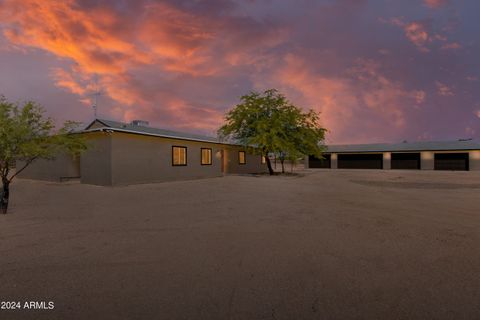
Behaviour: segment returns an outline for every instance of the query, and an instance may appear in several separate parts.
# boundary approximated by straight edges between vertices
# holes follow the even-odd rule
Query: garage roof
[[[455,141],[436,141],[414,142],[407,142],[388,144],[390,143],[370,144],[340,145],[328,145],[326,151],[328,153],[335,153],[380,152],[394,152],[417,151],[442,151],[465,150],[480,150],[480,143],[470,139],[462,139]]]
[[[217,143],[221,143],[218,138],[188,133],[174,131],[163,129],[156,128],[130,123],[126,123],[109,120],[100,119],[96,119],[85,128],[84,132],[98,131],[102,131],[106,129],[109,129],[114,131],[154,136],[169,138],[186,140]],[[96,126],[92,125],[96,124]]]

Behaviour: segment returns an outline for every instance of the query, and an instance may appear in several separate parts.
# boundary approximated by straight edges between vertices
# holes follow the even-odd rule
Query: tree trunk
[[[0,192],[0,211],[4,214],[6,214],[7,213],[9,197],[9,183],[8,179],[2,179],[2,188]]]
[[[281,161],[282,173],[285,173],[284,163],[284,159],[279,160]]]
[[[268,156],[268,153],[266,153],[265,158],[266,162],[269,172],[270,175],[274,175],[274,170],[273,172],[272,166],[270,160]]]

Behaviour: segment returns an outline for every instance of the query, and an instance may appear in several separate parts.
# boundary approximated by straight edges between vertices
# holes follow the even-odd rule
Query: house
[[[79,177],[81,183],[105,186],[109,186],[214,177],[220,177],[226,174],[241,174],[266,172],[267,168],[261,156],[249,153],[244,147],[240,145],[221,142],[216,138],[149,127],[148,122],[138,120],[126,123],[100,119],[96,119],[79,133],[85,136],[89,149],[78,157],[62,155],[53,160],[38,160],[20,174],[20,178],[27,178],[54,181],[60,181]]]
[[[394,144],[368,144],[346,145],[329,145],[323,155],[323,159],[318,159],[312,156],[305,158],[305,167],[310,168],[353,169],[399,169],[422,170],[454,170],[469,171],[480,170],[480,143],[470,139],[462,139],[455,141],[423,142],[406,142]]]

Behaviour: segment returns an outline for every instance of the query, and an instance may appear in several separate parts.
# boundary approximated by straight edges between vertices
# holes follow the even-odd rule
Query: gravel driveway
[[[56,183],[20,180],[12,184],[11,214],[0,216],[0,301],[22,302],[20,310],[0,310],[0,319],[366,319],[480,319],[480,172],[304,170],[301,176],[229,176],[221,178],[119,187],[100,187],[72,183]],[[36,310],[25,308],[24,302],[40,302],[38,308],[53,302],[54,309]]]

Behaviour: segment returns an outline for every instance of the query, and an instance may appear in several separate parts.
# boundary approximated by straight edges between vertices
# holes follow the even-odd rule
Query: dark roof
[[[366,144],[340,145],[331,145],[327,146],[326,152],[337,153],[366,152],[392,152],[399,151],[397,152],[414,151],[438,151],[461,150],[480,150],[480,143],[476,141],[468,139],[463,140],[451,141],[436,141],[414,142],[392,143]]]
[[[326,146],[325,153],[350,153],[373,152],[395,152],[418,151],[438,151],[461,150],[480,150],[480,143],[474,140],[466,139],[465,140],[449,141],[437,141],[390,143],[366,144],[338,145],[330,145]],[[216,137],[207,136],[156,128],[102,119],[97,119],[88,125],[84,131],[94,131],[108,129],[120,132],[133,133],[154,136],[177,139],[216,143],[229,144],[239,144],[231,141],[227,142],[221,141]],[[89,129],[97,121],[106,127]]]
[[[114,131],[132,133],[147,135],[170,138],[186,140],[200,141],[204,142],[221,143],[219,139],[215,137],[211,137],[202,135],[180,132],[175,131],[144,126],[125,123],[109,120],[100,119],[96,119],[90,124],[86,127],[85,131],[94,131],[104,129],[110,129]],[[89,129],[95,122],[99,122],[105,126],[104,128]]]

